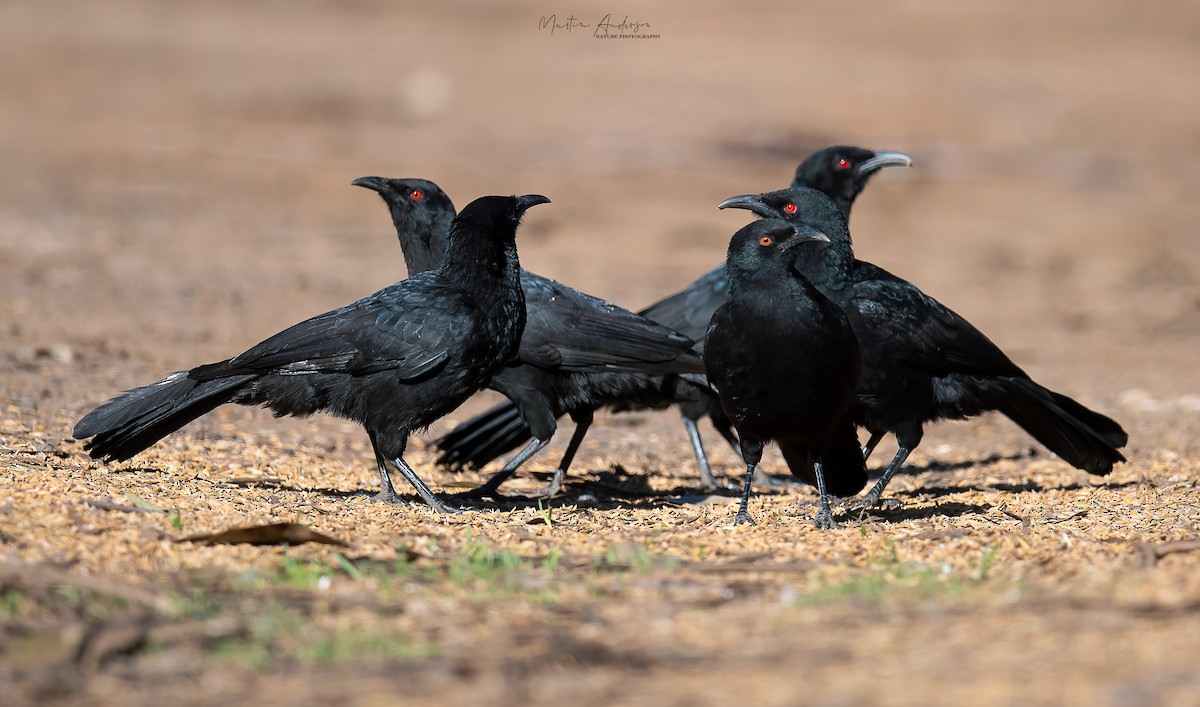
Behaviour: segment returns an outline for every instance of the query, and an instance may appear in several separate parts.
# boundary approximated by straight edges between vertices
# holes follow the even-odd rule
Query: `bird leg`
[[[368,435],[374,452],[378,472],[380,477],[381,491],[372,496],[372,500],[380,502],[398,504],[408,504],[396,492],[390,479],[385,460],[378,447],[374,432],[368,431]]]
[[[817,483],[819,498],[818,511],[814,519],[814,523],[818,529],[834,529],[838,527],[836,521],[834,520],[827,492],[823,469],[820,457],[816,457],[813,461],[813,468]]]
[[[436,496],[403,459],[400,455],[392,460],[392,464],[396,467],[415,489],[420,497],[435,511],[442,514],[460,513],[462,509],[451,507]]]
[[[870,437],[867,443],[863,448],[863,457],[864,461],[869,458],[875,448],[885,435],[883,432],[873,432]]]
[[[801,488],[804,484],[790,480],[779,480],[769,475],[761,469],[756,468],[753,480],[753,485],[773,489],[782,489]],[[719,423],[714,419],[713,426],[739,455],[742,456],[739,442],[731,426],[726,422]]]
[[[909,455],[910,449],[902,446],[878,481],[864,497],[852,504],[850,508],[862,509],[864,510],[878,505],[884,490],[890,481]]]
[[[748,501],[756,467],[756,463],[752,462],[747,464],[747,469],[743,486],[741,500],[738,512],[735,521],[735,525],[755,525],[756,523],[748,511]]]
[[[701,487],[711,490],[722,488],[713,475],[702,442],[696,421],[691,419],[687,415],[682,416],[684,426],[692,445],[699,469]]]
[[[748,465],[743,484],[741,501],[738,513],[735,520],[735,525],[741,525],[745,524],[754,525],[755,523],[748,511],[748,501],[755,470],[762,457],[763,443],[756,440],[748,441],[743,437],[739,444],[739,453]]]
[[[534,492],[534,496],[547,499],[551,498],[560,492],[567,472],[593,420],[593,411],[588,409],[571,414],[576,425],[575,429],[564,454],[550,482],[543,488]]]
[[[498,497],[498,487],[511,477],[522,464],[542,450],[548,443],[550,439],[540,440],[535,438],[523,449],[506,463],[504,467],[478,488],[455,496],[455,498],[478,498],[487,496]]]

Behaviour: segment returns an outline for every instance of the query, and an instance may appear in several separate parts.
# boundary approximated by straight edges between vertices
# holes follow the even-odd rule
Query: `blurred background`
[[[555,203],[531,214],[519,237],[526,267],[634,309],[677,290],[718,261],[747,214],[714,209],[725,196],[782,187],[808,152],[836,142],[905,151],[917,165],[879,174],[858,202],[851,225],[859,255],[915,282],[978,325],[1040,381],[1127,420],[1134,433],[1156,431],[1155,444],[1195,445],[1171,421],[1200,407],[1196,354],[1200,340],[1200,70],[1200,6],[1076,0],[1036,4],[936,0],[842,3],[660,1],[620,7],[601,2],[401,3],[388,0],[165,3],[146,0],[0,3],[0,323],[3,402],[23,410],[81,412],[114,392],[181,367],[227,356],[298,320],[357,298],[404,276],[403,264],[386,211],[376,195],[349,185],[358,176],[426,177],[442,184],[459,206],[484,193],[544,193]],[[604,17],[640,23],[653,38],[602,40],[591,36]],[[551,31],[540,21],[549,16],[591,25]]]

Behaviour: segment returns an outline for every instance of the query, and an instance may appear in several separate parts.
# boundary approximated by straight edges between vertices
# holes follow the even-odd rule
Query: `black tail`
[[[498,457],[522,446],[532,439],[531,431],[520,416],[517,407],[510,402],[504,402],[466,421],[447,434],[436,440],[434,445],[439,449],[438,463],[453,468],[473,467],[480,468]]]
[[[183,426],[232,399],[243,385],[257,376],[250,373],[200,381],[190,378],[188,371],[171,374],[159,382],[131,390],[105,403],[83,417],[73,429],[75,439],[93,438],[84,446],[92,458],[122,461],[132,457]]]
[[[1105,416],[1090,410],[1068,397],[1052,392],[1027,379],[1012,379],[1006,387],[1010,393],[997,408],[1051,451],[1075,467],[1097,475],[1109,475],[1114,464],[1126,460],[1118,449],[1127,444],[1128,436],[1118,423]]]

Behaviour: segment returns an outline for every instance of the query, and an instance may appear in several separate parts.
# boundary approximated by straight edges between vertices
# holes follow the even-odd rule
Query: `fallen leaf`
[[[319,533],[303,525],[295,523],[277,523],[267,525],[243,527],[210,534],[193,535],[180,539],[176,542],[191,542],[209,545],[228,544],[272,545],[297,545],[311,542],[352,548],[351,544]]]

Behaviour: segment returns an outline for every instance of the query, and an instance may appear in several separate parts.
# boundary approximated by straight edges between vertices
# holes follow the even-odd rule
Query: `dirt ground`
[[[183,3],[55,0],[0,5],[0,500],[0,684],[7,704],[723,704],[1200,705],[1200,237],[1200,5],[1071,0],[1055,3],[689,3],[666,0],[630,10],[600,3],[435,3],[409,8],[388,0]],[[76,418],[113,394],[180,368],[226,357],[299,320],[359,297],[404,276],[385,208],[350,181],[368,174],[433,178],[462,205],[480,193],[546,193],[554,202],[531,213],[518,239],[525,267],[635,309],[676,290],[717,262],[746,215],[713,208],[725,196],[780,187],[808,152],[834,142],[905,151],[917,166],[876,176],[851,220],[858,254],[912,280],[974,322],[1039,381],[1121,421],[1129,432],[1128,462],[1103,479],[1070,469],[999,416],[933,426],[892,488],[893,505],[862,517],[840,510],[840,530],[816,532],[807,488],[755,495],[756,528],[732,527],[733,498],[701,495],[687,441],[673,413],[602,417],[582,450],[565,493],[543,508],[523,498],[447,518],[369,501],[376,484],[363,431],[336,419],[278,420],[258,410],[220,409],[123,466],[92,463],[68,434]],[[280,521],[301,524],[348,545],[257,546],[178,543],[179,538]],[[408,459],[437,490],[456,491],[484,477],[439,471],[419,440]],[[591,36],[606,13],[640,23],[657,38],[601,40]],[[729,449],[709,438],[716,469],[731,478],[741,472]],[[438,433],[498,398],[485,393],[433,428]],[[539,31],[539,18],[554,13],[592,26]],[[529,468],[551,471],[565,439]],[[541,482],[523,473],[513,493]]]

